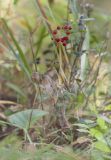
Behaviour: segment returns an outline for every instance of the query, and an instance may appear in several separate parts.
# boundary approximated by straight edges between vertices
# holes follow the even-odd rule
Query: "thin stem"
[[[33,59],[34,62],[35,60],[35,59],[33,47],[32,34],[30,31],[30,37],[29,38],[31,51]],[[37,96],[36,97],[37,92],[36,92],[34,100],[32,107],[32,110],[30,114],[29,121],[28,130],[29,130],[31,122],[32,117],[33,109],[35,105],[36,98]],[[39,81],[37,81],[38,88],[41,99],[41,103],[42,111],[44,108],[42,102],[42,95],[39,83]],[[36,63],[34,63],[35,67],[35,71],[37,72],[37,67]]]
[[[29,135],[27,130],[24,130],[25,136],[25,140],[28,139],[29,143],[32,144],[33,143],[30,136]]]
[[[38,6],[43,17],[45,21],[45,23],[46,23],[50,33],[52,33],[52,30],[50,24],[48,23],[48,19],[42,7],[40,0],[36,0],[36,2]]]

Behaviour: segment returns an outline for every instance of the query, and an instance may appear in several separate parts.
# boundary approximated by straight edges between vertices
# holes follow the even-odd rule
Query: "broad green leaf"
[[[105,130],[106,128],[107,130],[107,127],[104,119],[100,117],[97,118],[97,123],[101,129]]]
[[[97,129],[96,128],[92,128],[91,130],[90,128],[90,134],[97,139],[97,140],[102,142],[105,143],[105,140],[102,132],[101,132]]]
[[[48,114],[48,112],[36,109],[28,109],[30,110],[26,110],[24,111],[18,112],[8,117],[9,121],[12,125],[16,126],[22,129],[27,130],[29,126],[29,122],[30,120],[30,125],[32,125],[39,119],[43,116],[47,114]]]
[[[95,141],[94,145],[96,148],[104,152],[110,153],[111,151],[107,144],[100,141],[96,142]]]

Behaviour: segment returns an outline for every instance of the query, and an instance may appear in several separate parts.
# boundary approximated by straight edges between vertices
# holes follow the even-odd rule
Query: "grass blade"
[[[22,65],[24,68],[24,69],[28,75],[29,78],[31,75],[31,69],[29,65],[23,52],[21,48],[13,35],[12,31],[11,30],[8,26],[5,20],[6,19],[2,19],[3,24],[6,29],[8,32],[17,50],[19,54],[20,59],[22,63]],[[16,51],[15,53],[15,51],[12,46],[11,46],[9,41],[7,40],[8,41],[8,45],[10,45],[10,47],[17,59]]]

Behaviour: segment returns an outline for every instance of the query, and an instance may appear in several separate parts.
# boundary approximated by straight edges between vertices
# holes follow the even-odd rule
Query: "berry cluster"
[[[60,27],[62,26],[57,26],[56,30],[53,30],[52,32],[53,36],[52,40],[54,40],[56,44],[62,43],[63,46],[66,46],[69,39],[69,37],[71,33],[70,30],[71,32],[72,28],[71,25],[63,25],[65,26]],[[61,35],[62,31],[65,36],[61,36]]]

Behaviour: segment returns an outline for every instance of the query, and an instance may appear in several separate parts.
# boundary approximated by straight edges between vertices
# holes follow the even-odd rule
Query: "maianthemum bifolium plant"
[[[29,90],[33,90],[32,95],[33,98],[30,101],[31,106],[27,104],[30,109],[24,108],[26,109],[8,116],[8,121],[6,122],[1,121],[1,125],[6,124],[15,126],[16,132],[23,131],[22,139],[25,141],[25,145],[21,149],[22,143],[18,151],[16,149],[12,151],[13,143],[9,148],[3,147],[0,153],[4,160],[10,155],[10,159],[22,159],[46,159],[62,160],[82,159],[97,160],[95,159],[103,160],[110,159],[111,148],[110,133],[110,127],[111,123],[109,111],[111,107],[110,105],[101,109],[102,108],[95,103],[99,100],[98,89],[98,79],[103,60],[103,56],[107,50],[107,37],[104,38],[97,49],[97,58],[94,58],[94,54],[92,48],[92,41],[94,41],[94,34],[90,25],[95,25],[96,22],[92,16],[94,9],[90,3],[81,2],[81,4],[76,0],[68,0],[65,4],[65,8],[64,17],[55,11],[57,10],[56,6],[59,2],[49,1],[49,3],[38,0],[34,0],[37,14],[37,19],[41,18],[40,24],[31,28],[30,24],[26,21],[28,31],[30,48],[28,44],[25,49],[28,50],[28,54],[22,48],[16,39],[13,30],[9,27],[7,19],[1,18],[1,24],[0,31],[9,49],[15,57],[22,71],[26,76],[32,87]],[[52,46],[52,54],[54,54],[54,58],[51,62],[51,64],[45,73],[41,74],[39,66],[36,62],[38,57],[38,53],[42,51],[42,45],[44,49],[45,43],[44,43],[46,36],[48,41]],[[15,87],[11,85],[10,86],[16,93],[20,94],[21,92]],[[60,8],[62,13],[63,12],[64,2],[60,2],[63,7]],[[34,149],[34,154],[30,151],[30,147]],[[14,1],[14,5],[20,3],[19,1]],[[30,64],[28,56],[32,58]],[[59,16],[60,16],[60,20],[55,20]],[[102,101],[105,101],[105,97],[102,97]],[[25,146],[29,147],[25,152]],[[44,30],[40,25],[45,26]],[[31,94],[27,97],[31,99]],[[42,120],[37,121],[40,117]],[[28,88],[25,89],[28,92]],[[3,154],[7,152],[7,155]]]

